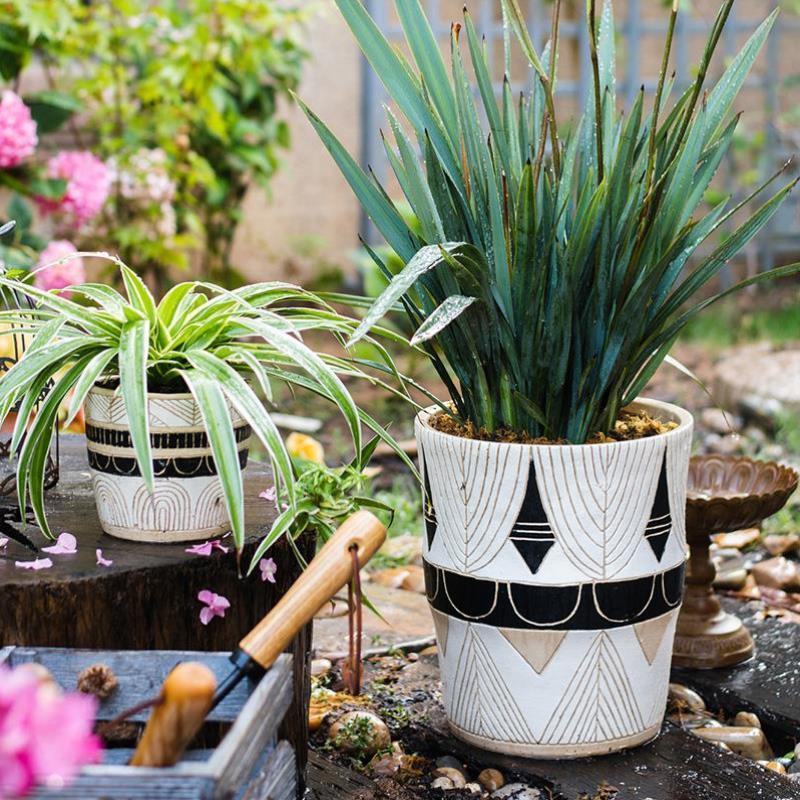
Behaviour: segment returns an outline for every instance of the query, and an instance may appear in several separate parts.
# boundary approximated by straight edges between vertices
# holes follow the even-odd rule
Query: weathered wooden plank
[[[292,681],[291,658],[282,655],[256,687],[228,733],[218,747],[208,763],[217,781],[218,791],[222,796],[242,785],[268,743],[275,741],[277,728],[290,705],[292,698]]]
[[[771,739],[784,739],[783,744],[779,741],[771,741],[774,747],[788,749],[800,740],[800,634],[800,625],[783,623],[777,618],[763,618],[757,613],[763,608],[760,603],[742,603],[732,599],[724,599],[723,604],[728,611],[741,617],[753,635],[756,650],[754,658],[743,664],[728,668],[704,671],[700,670],[674,669],[672,675],[674,681],[690,686],[699,692],[711,709],[721,709],[732,715],[743,709],[757,714]]]
[[[241,792],[236,796],[240,800],[294,800],[297,789],[295,757],[294,752],[288,742],[280,742],[268,758],[256,778]]]
[[[361,796],[370,797],[364,792],[373,792],[375,788],[374,782],[351,770],[343,768],[326,760],[323,756],[310,751],[308,760],[307,777],[307,786],[313,793],[315,800],[345,800]]]
[[[228,653],[200,653],[188,651],[132,651],[70,650],[58,648],[15,648],[11,657],[11,665],[33,661],[46,667],[65,691],[75,691],[78,674],[92,664],[103,663],[113,671],[119,682],[119,689],[99,706],[98,719],[109,720],[141,700],[157,696],[168,673],[178,663],[188,660],[198,661],[207,665],[220,681],[232,668]],[[255,684],[251,681],[244,681],[209,714],[208,721],[232,721],[239,714]],[[149,716],[149,709],[130,717],[131,721],[145,721]],[[281,676],[288,662],[281,661]]]
[[[145,800],[211,800],[214,796],[214,782],[212,778],[192,777],[181,775],[165,776],[161,775],[143,776],[133,786],[128,779],[110,775],[97,775],[85,780],[80,778],[66,787],[55,790],[40,790],[32,796],[35,800]]]

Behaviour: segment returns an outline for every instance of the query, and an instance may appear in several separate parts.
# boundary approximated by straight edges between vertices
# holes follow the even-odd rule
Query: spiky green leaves
[[[408,134],[390,114],[389,159],[400,186],[419,219],[423,242],[409,254],[411,233],[374,177],[362,174],[330,131],[307,112],[370,216],[407,265],[367,312],[351,341],[356,341],[400,302],[417,331],[413,341],[427,353],[450,392],[459,415],[491,430],[502,425],[577,442],[614,423],[616,413],[661,361],[684,323],[707,304],[692,299],[769,220],[791,187],[782,188],[705,257],[690,261],[734,210],[723,204],[705,209],[703,197],[731,143],[737,121],[728,121],[731,105],[762,48],[774,20],[773,14],[757,29],[714,87],[705,88],[706,75],[734,0],[724,0],[703,52],[695,83],[670,106],[670,45],[677,7],[673,7],[653,112],[641,92],[627,116],[617,113],[612,3],[587,0],[586,9],[594,82],[581,120],[564,139],[557,136],[552,92],[557,52],[540,56],[532,43],[518,0],[502,0],[504,17],[535,73],[529,92],[516,102],[506,81],[496,94],[487,57],[468,12],[462,29],[452,29],[449,83],[418,0],[395,0],[414,66],[392,49],[358,0],[336,0],[361,47],[412,129]],[[559,3],[554,4],[552,39],[558,41]]]

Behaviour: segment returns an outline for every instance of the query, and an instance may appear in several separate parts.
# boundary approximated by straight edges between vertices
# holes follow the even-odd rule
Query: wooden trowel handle
[[[345,520],[312,561],[303,573],[266,617],[240,641],[240,649],[266,670],[289,645],[299,630],[312,619],[313,615],[352,578],[352,560],[351,547],[357,546],[359,563],[364,565],[381,546],[385,538],[386,528],[371,512],[360,510]]]

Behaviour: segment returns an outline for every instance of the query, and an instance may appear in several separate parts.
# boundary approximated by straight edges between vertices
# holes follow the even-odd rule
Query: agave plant
[[[768,222],[794,184],[782,187],[725,238],[717,235],[745,212],[776,176],[736,205],[729,198],[706,209],[705,195],[732,141],[739,116],[729,119],[731,107],[773,24],[774,13],[755,32],[712,89],[705,88],[706,75],[735,0],[725,0],[712,27],[694,82],[678,96],[668,71],[679,0],[673,3],[657,89],[651,108],[642,89],[627,115],[616,112],[614,23],[610,1],[599,15],[595,0],[586,0],[593,87],[581,118],[573,126],[559,126],[555,99],[561,1],[554,0],[550,45],[541,55],[535,50],[516,0],[503,0],[504,18],[532,68],[530,89],[515,99],[507,74],[498,101],[487,55],[469,12],[452,28],[449,71],[418,0],[395,0],[412,63],[390,45],[358,0],[335,0],[346,21],[408,126],[388,110],[390,137],[384,137],[387,155],[400,187],[419,220],[421,231],[412,231],[377,179],[364,173],[322,121],[305,106],[306,113],[374,223],[406,265],[394,278],[376,253],[372,254],[392,282],[369,310],[351,341],[360,339],[399,301],[417,328],[411,342],[426,351],[451,396],[456,415],[492,432],[503,427],[578,443],[613,426],[621,409],[636,397],[665,358],[682,327],[708,304],[748,283],[797,271],[797,264],[764,273],[698,301],[697,294]]]
[[[17,455],[17,484],[20,507],[24,510],[28,497],[39,527],[52,538],[45,514],[43,492],[44,467],[59,408],[69,394],[66,426],[77,415],[92,385],[111,382],[118,385],[130,423],[131,440],[142,477],[152,492],[154,477],[146,399],[148,391],[191,391],[200,410],[221,482],[237,550],[244,544],[243,487],[236,442],[227,402],[241,414],[267,451],[282,498],[289,504],[288,518],[303,510],[295,508],[297,470],[256,388],[270,401],[273,380],[307,388],[333,401],[344,416],[359,458],[368,458],[369,445],[362,447],[361,422],[387,442],[394,440],[368,415],[357,407],[336,371],[359,372],[335,356],[318,354],[300,340],[302,332],[311,328],[330,332],[341,339],[354,331],[355,323],[333,312],[315,296],[295,286],[281,282],[261,283],[230,291],[200,281],[177,284],[157,303],[143,281],[128,266],[104,254],[79,254],[109,258],[117,263],[125,293],[93,282],[67,288],[70,294],[38,290],[24,273],[0,273],[0,290],[31,299],[31,308],[0,312],[0,323],[10,323],[29,343],[21,359],[0,379],[0,421],[14,408],[17,413],[10,450]]]

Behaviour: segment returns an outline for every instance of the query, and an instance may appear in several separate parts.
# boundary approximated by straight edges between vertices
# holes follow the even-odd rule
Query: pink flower
[[[275,577],[277,570],[276,564],[272,558],[267,559],[260,559],[259,566],[261,573],[261,577],[262,581],[269,582],[273,584],[276,582]]]
[[[185,552],[195,555],[204,556],[210,556],[215,548],[216,549],[224,553],[228,552],[229,548],[223,545],[220,540],[214,540],[212,541],[207,541],[203,543],[186,548]]]
[[[4,90],[0,99],[0,168],[6,169],[15,167],[34,152],[37,142],[37,126],[28,108],[17,94],[10,90]]]
[[[55,545],[47,547],[43,547],[41,551],[58,555],[65,554],[75,554],[77,551],[77,540],[75,536],[68,532],[64,531],[59,535]]]
[[[84,283],[86,279],[85,265],[82,258],[74,257],[59,263],[53,263],[69,257],[78,252],[75,246],[67,240],[53,240],[41,253],[37,264],[37,268],[47,267],[35,273],[34,282],[37,287],[45,291],[62,289],[66,287]],[[72,292],[63,292],[63,296],[69,297]]]
[[[19,568],[32,570],[36,571],[53,567],[53,561],[49,558],[44,558],[42,559],[36,559],[32,561],[15,561],[15,566]]]
[[[100,741],[92,732],[97,703],[93,697],[80,694],[61,694],[42,684],[35,673],[22,667],[12,670],[0,664],[0,798],[21,797],[38,785],[55,789],[61,788],[77,773],[82,765],[99,761]]]
[[[96,557],[97,565],[107,567],[113,565],[113,560],[106,559],[103,555],[102,549],[98,548],[96,551]]]
[[[259,494],[259,497],[269,502],[275,502],[277,495],[276,487],[272,486]]]
[[[95,217],[102,208],[109,194],[111,183],[111,173],[105,163],[87,151],[62,151],[48,161],[48,177],[67,181],[67,186],[64,196],[56,201],[43,198],[38,199],[39,204],[44,211],[61,211],[73,218],[76,223],[80,225]]]
[[[230,603],[228,599],[209,590],[203,590],[198,593],[198,600],[206,606],[200,610],[200,620],[203,625],[208,625],[212,619],[216,616],[224,618],[226,610],[230,607]]]

